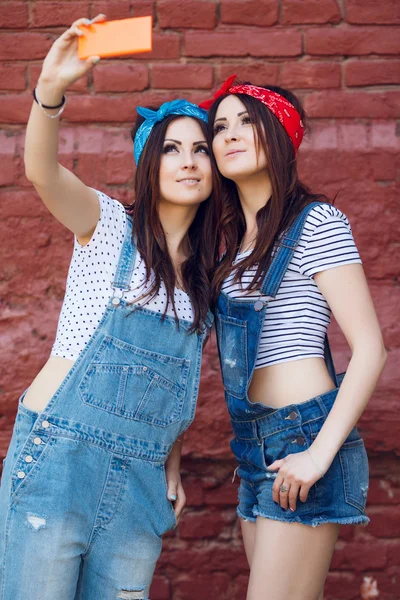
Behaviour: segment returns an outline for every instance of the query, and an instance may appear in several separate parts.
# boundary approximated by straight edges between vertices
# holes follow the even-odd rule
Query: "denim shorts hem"
[[[305,519],[291,513],[290,518],[280,517],[276,515],[268,515],[255,507],[253,509],[253,514],[256,519],[259,516],[263,518],[289,523],[298,523],[315,528],[326,523],[332,523],[344,525],[361,525],[366,526],[370,520],[367,516],[363,515],[355,517],[341,517],[336,518],[332,517],[326,518],[322,517],[318,517],[311,519]],[[248,517],[244,517],[249,521]]]
[[[238,517],[245,521],[249,521],[255,523],[256,521],[256,517],[254,516],[247,516],[243,513],[241,511],[239,507],[238,507],[236,511]]]

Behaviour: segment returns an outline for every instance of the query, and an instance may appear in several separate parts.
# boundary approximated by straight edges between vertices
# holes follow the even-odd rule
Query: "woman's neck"
[[[267,204],[271,196],[272,188],[270,180],[267,172],[263,171],[251,177],[235,182],[246,223],[246,230],[245,237],[248,242],[257,235],[257,231],[256,216],[258,211]]]
[[[179,259],[185,259],[188,253],[187,242],[187,233],[195,217],[199,206],[183,206],[167,204],[161,202],[159,206],[159,217],[164,231],[169,252],[171,257],[174,262]]]

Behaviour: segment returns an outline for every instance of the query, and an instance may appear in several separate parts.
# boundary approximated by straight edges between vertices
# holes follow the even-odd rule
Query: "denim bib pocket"
[[[186,391],[190,360],[146,350],[110,336],[105,336],[87,369],[79,385],[79,390],[84,403],[126,418],[165,427],[179,421],[182,412]]]
[[[247,389],[248,372],[247,349],[247,322],[232,317],[226,316],[216,310],[216,327],[221,365],[223,382],[226,391],[236,397],[242,398],[246,395]]]

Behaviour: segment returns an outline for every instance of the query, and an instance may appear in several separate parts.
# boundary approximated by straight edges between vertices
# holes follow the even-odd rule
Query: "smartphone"
[[[102,58],[152,51],[152,16],[147,16],[118,20],[101,22],[90,25],[80,25],[79,27],[85,35],[78,38],[78,55],[80,59],[85,59],[91,56],[98,56]]]

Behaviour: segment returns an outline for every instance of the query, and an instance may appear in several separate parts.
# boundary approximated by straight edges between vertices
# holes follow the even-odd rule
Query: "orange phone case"
[[[152,51],[152,17],[148,16],[101,22],[86,26],[81,24],[80,28],[85,35],[78,38],[78,55],[80,59],[85,59],[91,56],[108,57],[118,56],[142,52]]]

